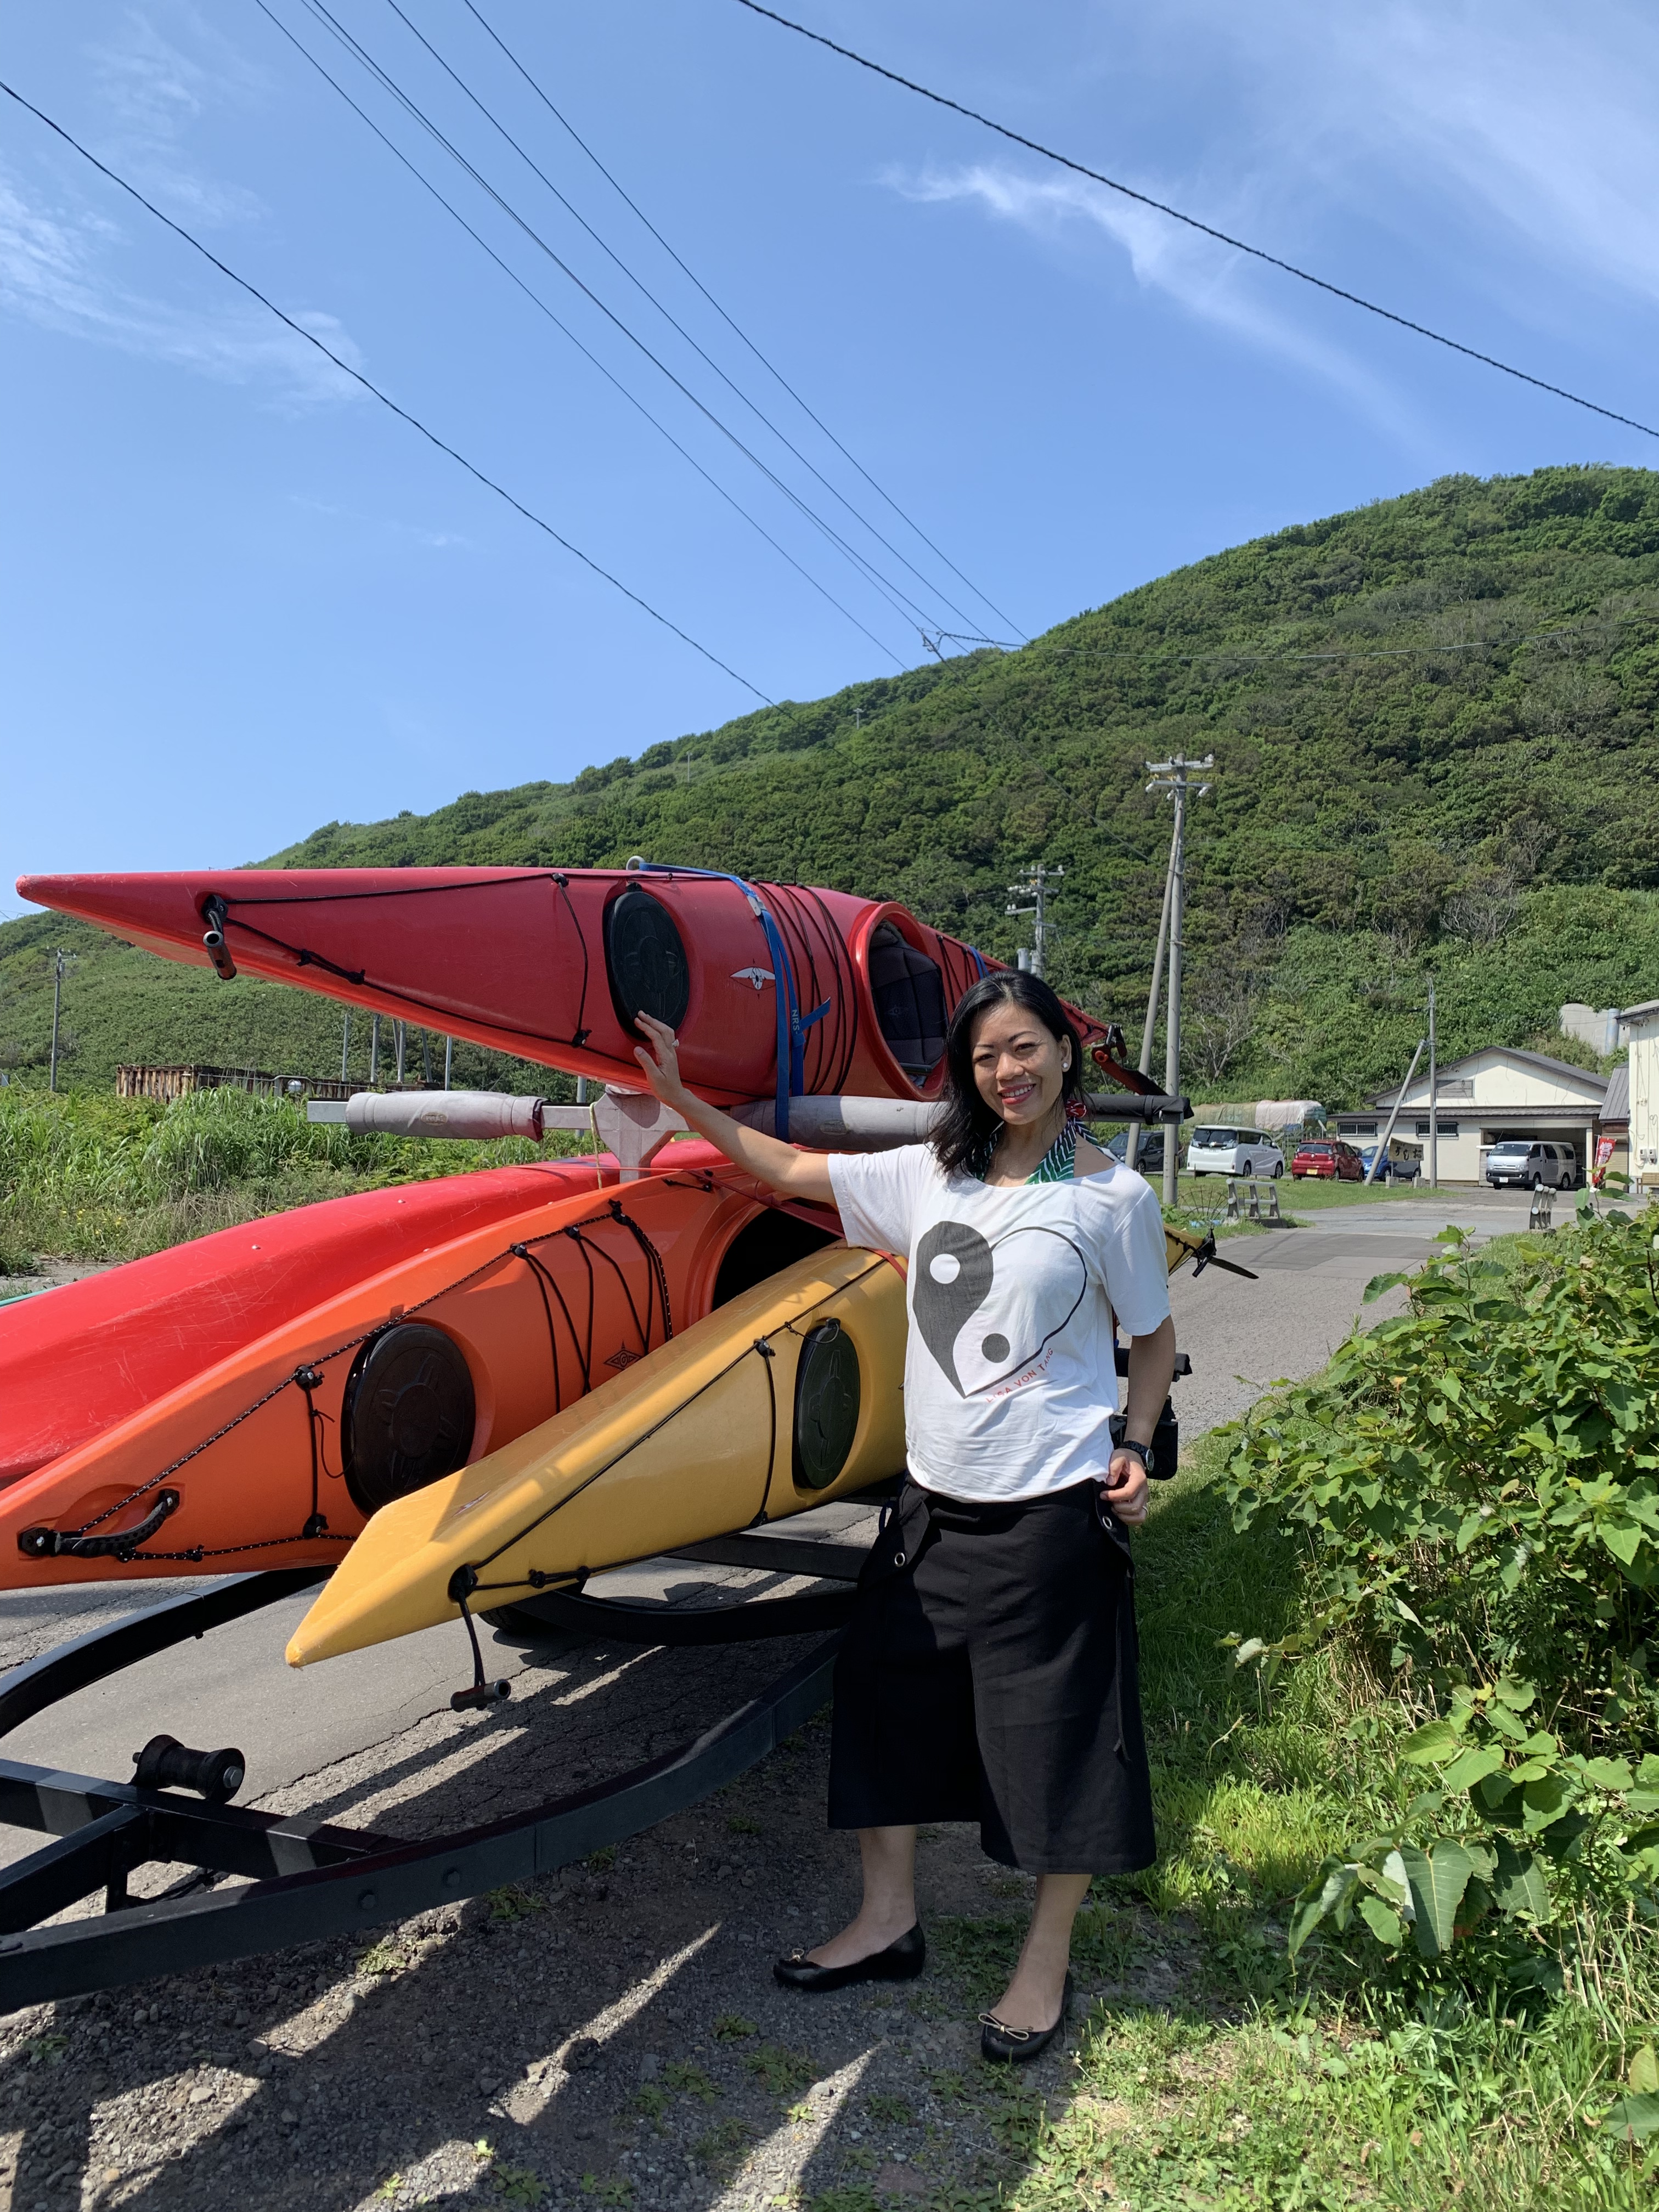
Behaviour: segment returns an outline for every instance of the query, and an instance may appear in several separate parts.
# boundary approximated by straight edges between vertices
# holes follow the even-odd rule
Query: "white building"
[[[1659,999],[1623,1009],[1619,1018],[1629,1038],[1629,1171],[1637,1184],[1650,1188],[1659,1186]]]
[[[1543,1054],[1510,1047],[1492,1047],[1438,1068],[1435,1119],[1438,1128],[1438,1175],[1443,1182],[1475,1183],[1483,1178],[1485,1155],[1493,1144],[1509,1138],[1541,1139],[1571,1146],[1582,1171],[1595,1160],[1597,1133],[1608,1079]],[[1363,1111],[1337,1116],[1337,1133],[1363,1146],[1380,1136],[1399,1093],[1398,1085],[1370,1095]],[[1395,1134],[1423,1145],[1426,1176],[1430,1132],[1428,1076],[1421,1068],[1406,1094]],[[1655,1181],[1659,1183],[1659,1000],[1650,1009],[1655,1068],[1650,1109]],[[1636,1142],[1632,1117],[1632,1158]]]

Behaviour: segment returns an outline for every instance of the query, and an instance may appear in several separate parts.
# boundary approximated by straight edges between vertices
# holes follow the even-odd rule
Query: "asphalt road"
[[[148,1661],[24,1723],[5,1741],[6,1756],[35,1764],[121,1779],[148,1738],[162,1731],[203,1749],[235,1744],[247,1754],[248,1779],[241,1802],[254,1802],[342,1760],[373,1752],[447,1707],[449,1693],[471,1678],[463,1630],[453,1624],[296,1673],[283,1662],[283,1646],[309,1601],[303,1595]],[[1240,1413],[1271,1382],[1315,1372],[1354,1324],[1366,1284],[1376,1273],[1419,1265],[1439,1230],[1454,1222],[1482,1237],[1526,1225],[1527,1195],[1462,1192],[1320,1212],[1301,1227],[1225,1240],[1223,1254],[1259,1274],[1251,1283],[1213,1267],[1196,1280],[1184,1271],[1171,1286],[1179,1343],[1192,1356],[1194,1375],[1177,1387],[1176,1406],[1188,1438]],[[0,1595],[0,1665],[11,1666],[113,1618],[191,1586],[174,1581]],[[678,1602],[716,1601],[737,1589],[795,1588],[782,1576],[653,1562],[594,1586],[623,1595],[672,1595]],[[486,1630],[486,1669],[509,1679],[544,1668],[555,1655],[545,1644],[533,1650]],[[788,1530],[867,1540],[869,1517],[842,1507],[827,1510],[828,1528],[815,1531],[797,1519]],[[0,1864],[22,1854],[29,1839],[0,1830]],[[1397,1309],[1398,1291],[1369,1310],[1374,1317]]]

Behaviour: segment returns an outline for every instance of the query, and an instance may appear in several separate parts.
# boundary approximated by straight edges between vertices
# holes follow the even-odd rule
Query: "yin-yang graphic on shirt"
[[[931,1225],[916,1246],[909,1281],[913,1323],[934,1360],[960,1396],[976,1395],[1020,1373],[1071,1323],[1088,1293],[1090,1276],[1076,1244],[1059,1229],[1021,1227],[992,1241],[965,1223],[945,1220]]]

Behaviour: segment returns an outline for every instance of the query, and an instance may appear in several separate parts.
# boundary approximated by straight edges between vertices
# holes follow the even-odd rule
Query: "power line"
[[[413,21],[397,0],[386,3],[426,51],[583,230],[722,383],[857,521],[931,592],[939,587],[867,520],[715,361],[565,195]],[[534,90],[540,89],[498,38],[495,41]],[[963,619],[970,618],[941,592],[939,598]],[[919,615],[922,611],[907,597],[907,601]]]
[[[881,652],[902,668],[904,665],[888,647],[805,568],[724,485],[698,460],[509,264],[404,152],[264,0],[253,0],[264,14],[401,163],[530,301],[578,350],[690,465],[785,561]]]
[[[589,145],[471,0],[463,0],[466,8],[550,112],[697,291],[799,409],[900,520],[1002,622],[1018,631],[1018,627],[944,552],[861,464],[705,285]]]
[[[761,4],[761,0],[738,0],[738,4],[896,85],[975,123],[1006,139],[1233,249],[1271,265],[1335,297],[1437,344],[1597,415],[1658,439],[1659,431],[1443,334],[1095,170]]]
[[[301,0],[308,11],[329,29],[420,125],[445,149],[502,211],[653,366],[856,568],[908,627],[921,629],[927,617],[900,586],[882,577],[871,562],[823,520],[685,383],[626,321],[584,281],[533,225],[494,185],[320,0]],[[534,170],[536,166],[499,124],[495,126]]]
[[[41,122],[74,151],[289,329],[428,442],[662,626],[767,705],[777,703],[568,539],[323,342],[147,198],[137,188],[99,159],[67,131],[5,81],[0,79],[0,90]]]

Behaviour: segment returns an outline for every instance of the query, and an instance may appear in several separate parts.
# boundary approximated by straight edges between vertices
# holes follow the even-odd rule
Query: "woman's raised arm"
[[[836,1204],[826,1154],[803,1152],[780,1139],[751,1130],[690,1092],[680,1077],[674,1030],[642,1012],[635,1019],[647,1042],[635,1050],[652,1092],[697,1133],[724,1152],[733,1163],[776,1191],[793,1198],[830,1205]]]

